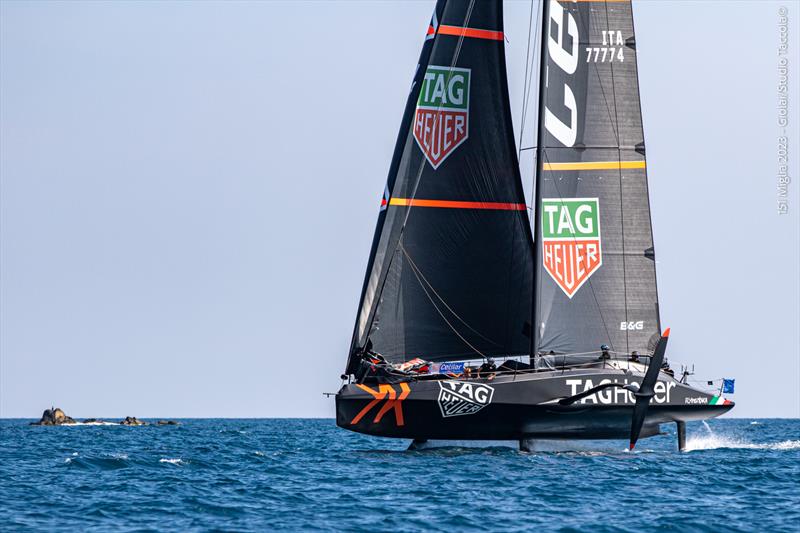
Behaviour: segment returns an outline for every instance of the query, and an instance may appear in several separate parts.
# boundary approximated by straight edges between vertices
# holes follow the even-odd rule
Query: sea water
[[[632,454],[624,441],[543,442],[530,454],[506,446],[474,447],[473,443],[406,452],[409,441],[369,437],[337,429],[332,420],[272,419],[268,420],[192,419],[175,426],[124,427],[116,426],[35,427],[22,420],[0,420],[0,529],[110,531],[153,530],[448,531],[507,530],[570,531],[800,531],[800,420],[760,419],[725,419],[688,425],[688,453],[677,453],[674,426],[663,425],[668,434],[642,440]]]

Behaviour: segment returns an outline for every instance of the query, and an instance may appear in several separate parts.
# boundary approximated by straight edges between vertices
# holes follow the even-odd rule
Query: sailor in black
[[[482,364],[477,373],[477,377],[484,377],[490,380],[494,379],[495,376],[496,366],[493,358],[489,358],[487,361]]]
[[[611,358],[610,352],[609,351],[610,349],[608,345],[604,344],[600,347],[601,351],[601,355],[600,359],[605,360],[607,360]]]

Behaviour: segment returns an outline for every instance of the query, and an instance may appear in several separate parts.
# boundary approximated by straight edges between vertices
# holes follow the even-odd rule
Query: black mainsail
[[[431,362],[494,355],[528,355],[531,344],[525,327],[529,326],[533,251],[529,222],[517,161],[507,86],[501,0],[475,1],[439,0],[430,26],[401,127],[367,271],[348,362],[348,373],[353,369],[354,354],[369,344],[393,363],[420,356]]]
[[[653,247],[632,11],[630,1],[586,2],[546,0],[543,19],[543,68],[540,95],[540,129],[537,172],[536,217],[536,348],[539,352],[576,353],[596,351],[601,343],[620,353],[651,352],[659,337],[660,327]]]

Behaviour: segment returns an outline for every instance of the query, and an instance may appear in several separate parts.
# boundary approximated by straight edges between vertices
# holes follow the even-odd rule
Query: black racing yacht
[[[380,210],[341,390],[335,395],[338,426],[369,435],[413,439],[412,447],[429,439],[518,440],[523,450],[535,439],[629,439],[631,450],[639,438],[659,434],[661,424],[676,423],[679,449],[685,448],[685,422],[720,416],[735,405],[718,391],[690,386],[687,371],[675,373],[664,359],[670,330],[661,330],[632,9],[629,0],[545,0],[541,6],[532,71],[538,74],[538,133],[535,149],[517,148],[512,123],[505,58],[502,4],[500,0],[437,0],[403,116]],[[536,158],[531,207],[527,205],[519,164],[521,157]]]

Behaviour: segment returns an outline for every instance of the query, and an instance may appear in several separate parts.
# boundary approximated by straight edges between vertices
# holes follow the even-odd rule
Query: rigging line
[[[612,350],[617,351],[614,347],[612,338],[602,312],[591,278],[587,279],[587,280],[600,317]],[[563,200],[563,197],[560,192],[554,178],[551,179],[558,195],[559,199]],[[549,164],[549,158],[547,157],[546,150],[542,149],[542,153],[545,159]],[[572,240],[576,242],[575,236],[573,232]],[[536,264],[535,268],[539,266]]]
[[[506,281],[505,304],[505,308],[504,321],[506,325],[505,338],[506,346],[512,346],[513,326],[510,317],[513,297],[511,295],[513,273],[516,250],[516,232],[514,228],[514,219],[511,222],[511,231],[509,231],[509,235],[511,254],[508,264],[508,273]]]
[[[612,338],[602,312],[591,278],[587,279],[587,280],[600,317],[606,332],[607,338],[611,346],[612,350],[616,351],[614,347]],[[563,197],[554,178],[551,179],[558,195],[559,199],[563,200]],[[545,149],[543,149],[542,154],[545,160],[549,163],[549,159]],[[576,240],[574,233],[571,239]]]
[[[539,344],[543,335],[545,323],[541,318],[542,309],[541,272],[538,265],[542,252],[541,239],[539,233],[539,215],[541,207],[542,185],[543,174],[540,169],[541,161],[540,153],[544,148],[544,100],[546,92],[547,70],[547,60],[545,52],[549,45],[550,18],[547,0],[543,0],[541,6],[541,15],[537,17],[537,40],[539,44],[538,54],[533,54],[539,57],[538,69],[539,75],[537,86],[537,120],[536,141],[537,149],[534,153],[533,161],[534,176],[531,187],[532,212],[530,218],[534,255],[531,273],[531,285],[532,289],[531,310],[530,352],[529,357],[531,363],[535,368],[538,364],[537,353]],[[538,27],[541,23],[541,35]]]
[[[532,54],[532,58],[537,57],[536,50],[538,45],[540,49],[542,47],[538,44],[539,40],[540,22],[542,15],[539,9],[537,3],[537,13],[535,29],[534,36],[534,53]],[[525,95],[526,109],[525,115],[527,115],[527,104],[530,99],[530,91],[533,84],[529,82],[527,90]],[[531,81],[533,74],[533,70],[531,70]],[[544,53],[540,51],[540,56]],[[537,93],[539,88],[537,83]],[[529,38],[530,40],[530,33]],[[538,144],[538,138],[537,141]]]
[[[405,255],[414,271],[416,271],[425,283],[431,290],[437,298],[447,309],[450,313],[469,329],[474,333],[486,341],[499,347],[502,347],[502,345],[488,338],[475,329],[453,310],[435,289],[431,283],[429,282],[420,269],[413,260],[402,243],[399,246],[399,250]]]
[[[625,254],[625,230],[623,205],[624,201],[622,179],[622,168],[620,164],[618,174],[620,197],[620,223],[622,236],[621,243],[622,247],[623,279],[623,286],[625,306],[625,315],[626,323],[629,319],[628,308],[627,283],[627,272]],[[619,106],[616,98],[614,74],[614,65],[612,61],[609,64],[611,79],[612,96],[615,110],[615,123],[617,127],[617,133],[619,128],[619,115],[618,110]],[[622,162],[622,157],[619,134],[617,134],[618,154],[618,160]],[[625,333],[626,337],[626,348],[630,351],[630,332],[626,329]],[[611,28],[608,14],[608,6],[605,8],[607,28]],[[637,74],[637,85],[638,83],[638,72]]]
[[[513,216],[511,222],[511,226],[508,237],[510,241],[510,246],[511,254],[507,266],[507,272],[505,298],[505,311],[503,319],[506,325],[505,338],[506,346],[512,346],[512,322],[509,318],[512,298],[510,296],[511,292],[512,280],[516,250],[516,235],[514,219],[518,217]]]
[[[420,279],[416,269],[412,268],[412,272],[415,276],[420,284],[420,286],[434,308],[442,319],[459,339],[463,342],[471,349],[485,359],[488,357],[466,340],[448,320],[431,297],[425,286]]]
[[[605,104],[609,119],[611,123],[612,131],[617,141],[617,149],[620,143],[620,138],[618,130],[618,124],[612,120],[612,116],[611,112],[605,92],[596,62],[593,62],[594,70],[598,80],[598,84]],[[616,119],[616,101],[614,101],[615,105],[615,112],[614,116]],[[613,72],[612,74],[612,91],[613,89]]]
[[[521,156],[522,146],[525,124],[525,121],[527,113],[527,100],[526,95],[530,81],[529,74],[530,54],[531,38],[533,15],[533,10],[534,0],[531,1],[529,20],[528,39],[526,52],[525,71],[523,80],[522,111],[520,134],[518,156],[518,160]]]
[[[533,57],[541,56],[539,61],[545,61],[544,55],[544,51],[539,41],[540,26],[540,22],[544,14],[544,5],[542,1],[542,9],[537,6],[536,29],[534,35],[534,52]],[[531,220],[533,217],[535,200],[536,174],[537,174],[538,162],[537,152],[533,153],[533,173],[531,189],[531,205],[527,208],[531,210]],[[536,256],[535,246],[536,240],[536,235],[534,235],[535,221],[530,222],[532,239],[534,243],[534,263],[533,268],[535,268]],[[536,150],[540,142],[538,138],[538,128],[537,133],[536,145],[519,150]],[[540,88],[540,84],[537,82],[537,103],[541,99]],[[532,84],[529,84],[527,93],[525,97],[526,101],[528,101]],[[531,327],[533,332],[533,323],[534,317],[531,315]],[[539,48],[539,54],[536,53],[537,47]],[[532,291],[537,290],[533,286]],[[534,75],[532,71],[531,77]]]
[[[529,24],[526,51],[525,72],[523,80],[522,109],[522,116],[520,122],[520,127],[517,162],[520,173],[519,189],[524,200],[524,182],[523,182],[521,158],[525,127],[529,104],[530,88],[532,84],[533,69],[531,64],[536,55],[531,53],[531,36],[533,25],[534,0],[531,0],[529,15]],[[509,297],[512,282],[514,261],[516,254],[516,230],[514,226],[510,232],[511,247],[511,260],[508,266],[507,288],[505,316],[506,325],[506,337],[509,347],[512,346],[513,326],[509,316],[513,298]],[[524,234],[531,236],[531,244],[534,240],[530,226],[530,216],[525,219],[519,218],[519,223],[524,226],[521,229]],[[528,314],[529,321],[532,330],[533,318]],[[537,29],[536,34],[538,37],[538,3],[537,6]],[[528,224],[527,230],[523,224]]]
[[[375,295],[378,301],[375,305],[379,304],[388,276],[388,272],[392,265],[403,236],[412,208],[409,207],[404,215],[403,222],[398,233],[397,241],[392,252],[386,269],[387,275],[384,276],[379,288]],[[462,28],[463,28],[457,44],[450,67],[449,74],[452,73],[461,51],[462,46],[474,6],[475,0],[470,1]],[[420,164],[410,200],[415,199],[421,178],[426,162],[424,155],[420,156]],[[429,58],[429,62],[435,51],[438,43],[434,34],[434,41]],[[373,310],[371,319],[366,329],[369,331],[373,328],[375,312]],[[437,109],[437,117],[434,122],[435,125],[438,118],[438,113],[443,108],[444,102],[441,102]],[[389,191],[390,196],[394,191]],[[387,251],[389,247],[387,244]]]
[[[536,145],[530,147],[522,148],[523,135],[525,120],[530,99],[530,94],[532,83],[533,70],[531,67],[530,78],[523,100],[523,114],[519,148],[518,153],[518,165],[521,165],[521,151],[534,150],[533,157],[531,188],[531,205],[526,207],[530,212],[528,220],[529,230],[533,247],[533,254],[532,269],[536,267],[536,246],[537,238],[535,234],[536,223],[533,220],[535,213],[534,207],[535,201],[535,193],[537,169],[538,163],[536,150],[540,140],[536,139]],[[544,4],[539,9],[539,4],[537,1],[537,6],[533,53],[530,61],[534,61],[537,56],[542,56],[539,61],[544,61],[543,52],[539,43],[540,21],[543,16]],[[535,327],[534,322],[535,316],[529,315],[531,327],[531,335],[534,335]],[[537,298],[537,288],[531,285],[532,298]],[[530,41],[531,23],[529,20],[528,48],[530,48],[531,40]],[[541,97],[539,83],[537,83],[537,101]],[[532,18],[533,0],[531,3],[531,16]],[[528,68],[528,62],[526,59],[526,73]],[[540,53],[536,54],[538,48]],[[522,187],[524,193],[524,183]],[[522,172],[520,176],[522,179]]]
[[[467,30],[469,26],[469,22],[476,0],[471,0],[466,13],[464,22],[462,25],[462,31],[459,37],[457,45],[455,49],[448,74],[452,74],[459,57]],[[426,159],[423,155],[420,159],[420,163],[410,199],[415,199],[426,163]],[[397,248],[402,240],[409,217],[413,209],[408,208],[404,216],[403,223],[399,231]],[[442,100],[437,109],[437,113],[434,122],[434,127],[439,120],[439,113],[445,104]],[[433,57],[434,48],[431,53]],[[435,42],[434,47],[439,43]]]
[[[634,45],[633,52],[634,59],[633,64],[637,82],[637,99],[641,130],[642,141],[643,145],[645,141],[644,135],[642,107],[640,92],[638,85],[638,54]],[[654,239],[652,221],[652,215],[649,192],[649,183],[647,177],[647,169],[644,173],[645,178],[644,182],[647,202],[650,244],[654,251]],[[655,306],[656,320],[659,332],[661,332],[660,312],[658,301],[658,286],[655,256],[653,259],[653,281],[656,301]],[[631,25],[632,33],[635,43],[635,23],[632,10],[631,12]],[[646,158],[646,153],[641,154],[647,159]]]

